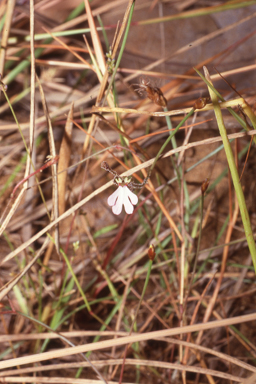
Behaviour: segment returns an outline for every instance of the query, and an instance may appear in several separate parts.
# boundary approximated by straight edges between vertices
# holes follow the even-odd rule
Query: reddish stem
[[[25,178],[20,181],[15,187],[13,190],[12,195],[11,193],[11,198],[13,198],[16,191],[20,185],[21,185],[31,177],[40,172],[41,172],[48,167],[58,162],[59,158],[58,154],[57,156],[50,160],[37,170],[30,174]]]

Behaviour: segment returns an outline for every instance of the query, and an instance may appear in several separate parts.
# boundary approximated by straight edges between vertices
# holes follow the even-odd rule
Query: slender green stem
[[[91,312],[91,308],[89,303],[78,280],[74,272],[70,262],[67,256],[63,250],[61,248],[60,251],[63,257],[70,272],[74,280],[81,295],[82,296],[85,303],[88,311]],[[53,239],[48,233],[48,235],[53,242]]]
[[[210,97],[211,97],[217,122],[219,128],[220,134],[222,138],[225,151],[233,182],[238,202],[246,236],[248,245],[251,255],[255,271],[256,273],[256,249],[249,217],[241,184],[240,185],[239,177],[234,158],[230,144],[227,135],[226,129],[224,123],[220,106],[218,102],[218,98],[212,88],[208,86]],[[212,83],[207,69],[204,68],[205,72],[205,76],[209,83]]]
[[[153,263],[153,260],[149,260],[149,264],[147,272],[147,276],[146,277],[143,289],[139,302],[138,306],[137,306],[136,310],[132,324],[130,328],[130,332],[132,332],[133,328],[137,318],[137,315],[144,297],[149,281],[149,278],[150,276]]]
[[[197,246],[194,262],[193,268],[189,285],[187,292],[186,298],[184,306],[184,313],[186,310],[187,302],[193,282],[196,270],[198,259],[200,247],[202,231],[203,213],[204,199],[204,195],[202,192],[200,202],[200,215],[199,232]]]
[[[118,57],[116,61],[115,67],[107,90],[103,104],[104,105],[105,100],[111,88],[115,78],[116,73],[119,67],[123,53],[126,43],[129,31],[133,13],[135,4],[135,1],[134,1],[131,7],[130,11],[124,36],[120,50]]]
[[[180,174],[179,170],[177,166],[174,161],[173,157],[171,157],[171,159],[172,165],[178,178],[179,183],[179,187],[181,185]],[[170,117],[171,116],[165,116],[165,117],[170,134],[171,134],[173,127],[172,128],[172,123]],[[177,143],[174,135],[173,137],[172,135],[171,142],[173,149],[176,149],[177,147]],[[177,160],[179,155],[176,151],[175,156],[176,160]],[[165,107],[163,108],[165,112],[169,112],[168,111],[167,107]]]
[[[168,144],[172,139],[175,134],[176,134],[179,129],[186,121],[189,117],[193,115],[194,111],[194,109],[193,107],[190,111],[183,119],[169,136],[165,142],[160,149],[152,165],[149,170],[148,177],[149,178],[151,173],[157,162],[159,158]]]
[[[187,185],[185,179],[183,179],[183,186],[185,199],[185,203],[186,211],[184,217],[184,222],[188,231],[189,215],[189,206],[190,208],[189,195]],[[172,156],[171,158],[173,167],[177,176],[178,181],[180,188],[182,184],[181,182],[182,168],[182,167],[175,164],[175,163]],[[170,135],[172,128],[172,124],[170,116],[166,115],[168,116],[165,116],[168,128],[170,131]],[[173,148],[177,148],[177,143],[174,135],[171,140]],[[175,154],[176,160],[178,160],[179,155],[177,151]],[[165,112],[169,112],[168,111],[167,107],[163,108]]]
[[[250,106],[244,100],[244,105],[243,103],[242,108],[247,115],[251,121],[254,128],[255,130],[256,128],[256,118]],[[220,100],[224,102],[225,100],[219,92],[214,88],[213,84],[206,79],[195,67],[194,69],[201,78],[207,85],[209,89],[211,89]],[[227,107],[227,109],[230,113],[239,123],[247,132],[249,130],[247,125],[245,121],[230,107]],[[253,140],[256,145],[256,138],[254,135]]]
[[[171,116],[166,115],[165,117],[168,128],[170,132],[172,131],[173,127],[172,128],[172,123],[170,117]],[[171,140],[173,148],[176,149],[177,147],[177,145],[176,140],[174,135]],[[166,112],[168,112],[167,106],[162,109]],[[175,153],[176,158],[178,158],[178,153]]]

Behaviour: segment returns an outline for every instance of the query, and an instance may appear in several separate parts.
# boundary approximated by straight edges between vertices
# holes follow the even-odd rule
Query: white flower
[[[138,202],[138,198],[126,185],[124,186],[119,185],[117,189],[114,193],[109,196],[108,201],[108,205],[112,207],[112,211],[115,215],[119,215],[122,211],[122,206],[124,205],[125,210],[127,214],[132,214],[134,210],[133,204],[135,206]]]

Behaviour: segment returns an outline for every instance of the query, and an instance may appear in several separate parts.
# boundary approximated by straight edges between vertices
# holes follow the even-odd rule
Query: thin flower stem
[[[136,310],[132,324],[130,328],[130,332],[132,332],[133,328],[134,325],[137,318],[138,312],[140,308],[142,302],[148,285],[150,276],[153,263],[153,260],[149,260],[148,271],[147,269],[147,274],[144,285],[142,293],[137,307]]]
[[[195,255],[193,268],[190,280],[184,305],[184,312],[185,314],[187,303],[187,302],[190,292],[193,282],[196,270],[198,259],[200,249],[202,230],[203,214],[204,198],[204,194],[202,193],[200,201],[200,215],[199,232],[197,244],[196,254]]]
[[[149,178],[152,171],[161,155],[164,150],[168,144],[172,139],[179,129],[186,121],[189,117],[193,115],[194,111],[194,109],[193,107],[190,111],[183,119],[178,125],[172,133],[170,133],[170,135],[160,149],[152,165],[149,170],[148,174],[147,179]]]

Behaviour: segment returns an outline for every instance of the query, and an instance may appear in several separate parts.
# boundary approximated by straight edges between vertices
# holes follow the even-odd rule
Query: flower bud
[[[155,255],[155,248],[153,244],[151,244],[148,249],[148,256],[151,261],[153,261],[155,257],[156,253]]]
[[[195,102],[193,107],[195,110],[202,109],[203,109],[210,100],[209,97],[205,98],[203,97],[199,97],[201,98],[198,98]]]
[[[209,184],[209,180],[210,179],[206,178],[201,185],[201,190],[203,196],[208,188]]]

